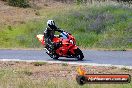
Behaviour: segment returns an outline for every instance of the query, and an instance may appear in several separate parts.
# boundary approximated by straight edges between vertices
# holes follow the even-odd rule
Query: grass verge
[[[77,73],[76,70],[78,66],[76,65],[72,65],[62,66],[62,64],[48,64],[48,63],[44,65],[39,66],[35,66],[33,63],[25,62],[0,62],[0,88],[37,88],[74,88],[107,88],[105,87],[112,88],[131,88],[132,86],[132,82],[128,84],[86,84],[82,86],[78,85],[75,79]],[[93,66],[85,66],[86,70],[87,68],[87,73],[94,74],[92,73],[103,74],[120,74],[125,73],[123,74],[128,74],[132,75],[132,70],[128,69],[127,70],[123,68],[122,69],[115,67],[94,66]]]
[[[2,31],[1,29],[0,36],[0,48],[11,48],[9,47],[17,48],[21,47],[22,48],[36,48],[42,46],[39,42],[35,37],[36,35],[40,33],[42,34],[44,29],[46,28],[46,23],[47,19],[54,19],[59,26],[60,27],[67,31],[72,33],[75,37],[77,41],[77,45],[83,48],[103,48],[121,50],[131,49],[132,47],[132,36],[131,38],[132,30],[132,11],[131,7],[127,7],[116,3],[116,4],[111,2],[110,4],[101,2],[93,5],[69,5],[69,7],[65,7],[52,11],[47,11],[53,9],[51,8],[38,10],[40,16],[44,17],[44,20],[34,21],[27,22],[23,24],[14,26],[13,25],[7,26],[5,26]],[[47,13],[44,12],[46,11]]]

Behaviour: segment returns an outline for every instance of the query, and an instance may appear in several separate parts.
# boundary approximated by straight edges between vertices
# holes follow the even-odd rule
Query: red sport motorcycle
[[[46,53],[52,58],[56,60],[60,57],[75,58],[78,60],[82,60],[84,57],[83,53],[82,52],[78,47],[77,45],[76,47],[76,43],[75,39],[70,33],[66,32],[61,32],[59,36],[55,36],[52,41],[55,43],[57,43],[57,45],[60,45],[55,49],[55,53],[50,54],[52,53],[50,53],[48,48],[44,48],[46,49]],[[44,36],[45,35],[40,34],[36,36],[38,39],[42,44],[43,45],[45,45]]]

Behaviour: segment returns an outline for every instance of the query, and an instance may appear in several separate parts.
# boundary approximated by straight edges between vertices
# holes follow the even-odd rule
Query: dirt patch
[[[61,7],[65,4],[59,2],[53,1],[49,1],[51,2],[44,0],[35,0],[37,1],[32,0],[30,1],[31,7],[29,8],[22,8],[9,6],[6,2],[0,1],[0,20],[1,18],[0,23],[0,25],[11,25],[20,24],[24,24],[26,21],[39,19],[39,20],[43,18],[44,17],[40,16],[40,15],[39,11],[40,13],[42,9],[43,12],[43,10],[47,10],[47,8],[49,12],[51,8],[52,9],[56,9]]]
[[[27,20],[30,19],[30,16],[34,17],[35,15],[34,10],[29,8],[27,9],[15,7],[9,6],[4,2],[0,1],[0,17],[1,21],[0,19],[0,24],[6,24],[4,25],[9,24],[7,25],[11,24],[22,23]]]

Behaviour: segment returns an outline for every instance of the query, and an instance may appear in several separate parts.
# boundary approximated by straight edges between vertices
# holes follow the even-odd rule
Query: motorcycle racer
[[[55,49],[55,48],[59,45],[53,42],[52,41],[54,37],[55,33],[55,31],[62,32],[64,31],[62,30],[61,30],[58,28],[57,27],[55,24],[56,23],[52,20],[48,20],[47,22],[47,26],[48,26],[44,32],[44,36],[46,45],[45,48],[48,49],[46,48],[50,47],[49,52],[52,53],[53,53]]]
[[[48,19],[49,23],[48,21],[47,24],[48,26],[44,32],[44,34],[40,34],[36,35],[36,38],[43,44],[41,45],[45,45],[46,52],[49,56],[55,60],[58,60],[59,57],[74,58],[78,60],[82,60],[84,57],[83,53],[80,48],[76,45],[76,41],[74,36],[71,34],[62,30],[59,30],[55,25],[54,21],[52,20],[49,21]],[[56,31],[60,32],[59,36],[54,35],[55,31]],[[57,48],[56,46],[57,44]]]

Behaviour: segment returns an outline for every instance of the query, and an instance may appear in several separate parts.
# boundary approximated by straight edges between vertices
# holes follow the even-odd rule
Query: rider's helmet
[[[52,20],[48,20],[47,22],[47,26],[52,29],[52,30],[57,29],[57,28],[54,21]]]

